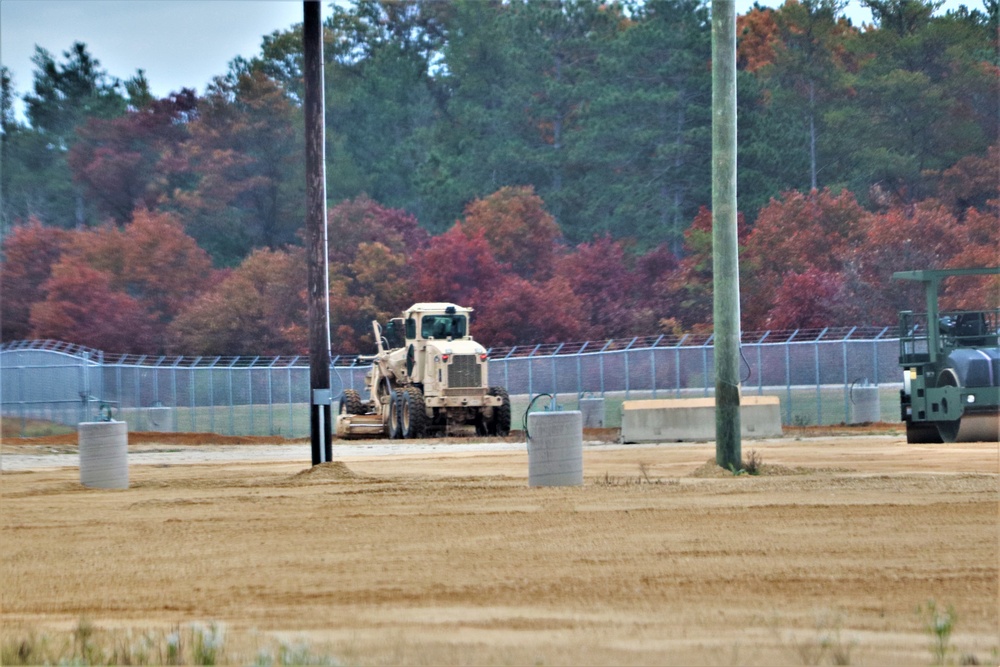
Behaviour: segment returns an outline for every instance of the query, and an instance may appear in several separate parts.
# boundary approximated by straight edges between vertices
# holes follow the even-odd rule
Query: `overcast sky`
[[[62,54],[76,41],[82,41],[109,75],[122,79],[131,78],[139,68],[144,70],[154,96],[161,97],[187,86],[203,94],[206,86],[215,76],[226,74],[229,62],[238,56],[250,57],[259,54],[262,37],[276,30],[285,30],[302,20],[302,2],[295,0],[0,0],[0,62],[11,70],[19,98],[31,90],[34,70],[31,60],[36,45],[49,50],[58,62],[63,60]],[[862,7],[860,0],[849,0],[847,13],[857,26],[870,20],[870,13]],[[736,0],[737,12],[746,13],[754,0]],[[762,6],[779,6],[782,0],[760,0]],[[947,0],[944,9],[958,7],[962,0]],[[982,8],[982,0],[963,0],[971,7]],[[329,2],[324,1],[324,18],[330,15]]]

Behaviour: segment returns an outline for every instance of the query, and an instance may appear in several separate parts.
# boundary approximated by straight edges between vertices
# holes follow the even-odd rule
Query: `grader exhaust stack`
[[[926,313],[900,312],[900,363],[904,371],[904,386],[901,392],[901,417],[906,425],[907,441],[911,443],[946,443],[980,441],[1000,441],[1000,309],[988,310],[939,312],[938,293],[942,280],[953,276],[1000,275],[1000,267],[993,268],[913,271],[895,273],[892,279],[922,282],[925,291]]]

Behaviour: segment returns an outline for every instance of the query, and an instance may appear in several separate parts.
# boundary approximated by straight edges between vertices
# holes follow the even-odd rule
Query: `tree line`
[[[332,324],[338,351],[367,351],[370,319],[393,315],[414,300],[449,300],[476,307],[478,338],[491,345],[685,331],[711,327],[710,170],[710,28],[707,4],[693,0],[518,2],[358,2],[339,7],[325,24]],[[201,96],[187,89],[156,100],[142,71],[125,82],[107,75],[83,44],[74,44],[60,60],[37,50],[32,92],[25,94],[26,123],[13,116],[14,83],[3,70],[2,120],[3,338],[54,337],[113,351],[218,354],[301,352],[305,345],[304,262],[301,233],[304,210],[301,30],[298,26],[265,37],[258,57],[234,60]],[[998,1],[935,16],[939,1],[863,0],[873,11],[874,26],[852,26],[836,0],[790,0],[777,10],[755,7],[739,19],[739,188],[743,326],[747,330],[893,322],[895,309],[913,304],[888,278],[894,269],[995,264],[1000,197]],[[956,300],[982,308],[997,292],[983,285],[954,289]]]

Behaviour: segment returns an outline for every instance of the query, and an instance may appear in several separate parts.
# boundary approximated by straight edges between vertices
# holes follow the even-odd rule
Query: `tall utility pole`
[[[320,0],[308,0],[303,3],[304,83],[305,90],[304,103],[306,158],[306,216],[308,268],[308,305],[310,364],[310,421],[312,460],[313,465],[331,461],[332,456],[331,433],[330,351],[331,345],[328,318],[329,293],[327,219],[326,211],[323,41]]]
[[[742,465],[739,374],[740,344],[740,312],[738,262],[736,168],[737,130],[736,97],[736,16],[734,0],[712,0],[712,196],[713,230],[714,356],[716,375],[715,393],[716,415],[716,463],[725,468],[738,468]]]

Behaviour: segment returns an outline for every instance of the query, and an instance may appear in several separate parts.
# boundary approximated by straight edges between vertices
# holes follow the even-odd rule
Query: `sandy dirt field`
[[[8,645],[25,637],[78,635],[81,624],[119,640],[214,622],[227,633],[218,660],[240,664],[267,663],[274,642],[310,647],[308,655],[337,664],[661,665],[922,665],[934,659],[928,602],[955,613],[946,659],[955,664],[996,664],[1000,656],[997,443],[909,446],[901,435],[872,434],[859,436],[792,437],[743,443],[744,459],[752,451],[763,460],[763,475],[735,475],[714,466],[714,443],[637,446],[587,444],[584,453],[585,484],[581,487],[528,488],[526,451],[507,442],[478,452],[442,446],[417,451],[393,444],[391,453],[336,448],[334,462],[311,468],[307,442],[271,446],[287,458],[241,460],[238,443],[129,442],[132,450],[177,455],[151,464],[130,463],[130,489],[113,491],[83,488],[77,467],[9,466],[21,456],[67,456],[73,449],[65,440],[5,441],[2,445],[0,570],[1,636]],[[225,460],[198,461],[198,451],[222,451],[233,451]]]

